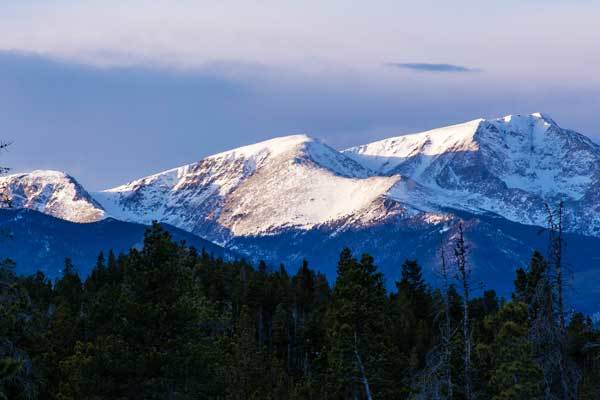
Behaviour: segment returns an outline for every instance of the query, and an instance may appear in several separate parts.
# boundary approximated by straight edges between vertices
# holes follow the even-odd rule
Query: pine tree
[[[429,289],[422,276],[421,266],[414,260],[406,260],[401,267],[401,280],[396,282],[397,292],[391,296],[391,329],[393,333],[392,339],[396,344],[399,351],[398,360],[405,363],[409,373],[405,375],[405,385],[409,385],[413,375],[424,366],[426,355],[431,345],[433,321],[433,300]],[[396,369],[402,368],[399,362]]]
[[[16,265],[9,259],[0,261],[0,399],[26,399],[32,397],[35,393],[37,386],[32,372],[30,356],[25,349],[21,348],[22,344],[27,343],[33,339],[31,329],[33,328],[31,320],[33,316],[29,295],[18,286],[18,281],[14,271]]]
[[[492,400],[542,399],[543,393],[541,381],[542,375],[541,371],[534,361],[532,347],[528,339],[529,323],[527,305],[521,302],[510,302],[503,306],[497,314],[486,318],[487,329],[491,331],[495,337],[492,347],[493,351],[493,362],[490,383],[490,393]]]
[[[340,255],[338,266],[338,276],[333,290],[332,301],[329,311],[330,328],[328,333],[329,341],[329,363],[335,384],[334,392],[336,397],[370,399],[385,391],[386,384],[381,367],[385,362],[385,353],[383,335],[386,324],[384,317],[385,313],[386,298],[382,275],[377,272],[371,256],[363,255],[360,262],[353,258],[349,249],[344,249]]]

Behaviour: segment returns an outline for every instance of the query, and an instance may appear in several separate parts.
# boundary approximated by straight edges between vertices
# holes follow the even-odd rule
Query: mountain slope
[[[274,139],[211,156],[193,164],[150,176],[95,195],[110,215],[120,219],[142,222],[158,219],[223,244],[235,236],[268,235],[286,229],[306,230],[351,218],[356,222],[367,224],[386,217],[388,213],[415,213],[413,209],[399,209],[397,205],[391,210],[384,206],[385,195],[393,186],[405,184],[400,176],[374,176],[373,172],[333,149],[316,140],[302,134]],[[380,211],[373,213],[374,207]]]
[[[96,221],[105,217],[105,211],[74,178],[62,172],[37,170],[30,173],[14,174],[0,177],[0,187],[9,197],[13,208],[24,208],[39,211],[63,219],[74,222],[89,222]]]
[[[30,208],[76,222],[90,222],[109,216],[128,221],[146,223],[157,219],[223,244],[238,236],[268,235],[287,229],[307,230],[335,224],[340,229],[377,224],[399,214],[408,218],[423,212],[438,220],[448,208],[477,214],[493,213],[518,223],[545,226],[547,217],[545,203],[553,205],[564,200],[567,231],[600,237],[600,147],[581,134],[560,127],[550,118],[541,114],[509,116],[492,120],[478,120],[421,133],[391,138],[339,152],[303,134],[278,138],[213,155],[198,162],[146,177],[115,188],[94,194],[95,201],[70,177],[61,173],[43,171],[0,178],[13,194],[15,206]]]
[[[133,247],[137,248],[141,247],[147,226],[120,221],[110,218],[91,223],[74,223],[30,210],[0,210],[0,260],[8,257],[16,261],[18,274],[30,274],[40,270],[52,278],[60,276],[65,257],[70,257],[82,276],[87,275],[100,251],[104,251],[105,257],[112,248],[116,255]],[[189,233],[168,225],[162,225],[178,241],[183,241],[199,250],[204,249],[215,256],[230,259],[239,258],[236,254],[212,243]]]
[[[345,150],[344,154],[381,175],[403,174],[429,189],[429,203],[479,213],[491,212],[520,223],[544,226],[547,218],[545,203],[556,204],[562,199],[566,206],[566,226],[569,231],[600,237],[600,147],[583,135],[560,127],[549,117],[538,113],[524,116],[518,115],[491,120],[478,120],[421,133],[391,138]]]

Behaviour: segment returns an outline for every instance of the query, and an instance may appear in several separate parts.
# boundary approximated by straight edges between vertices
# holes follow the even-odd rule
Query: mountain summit
[[[372,203],[396,183],[400,177],[373,176],[372,172],[347,156],[316,140],[304,135],[295,135],[270,140],[213,155],[198,162],[150,176],[98,193],[96,197],[108,212],[116,218],[146,223],[154,219],[169,223],[224,244],[230,237],[269,234],[284,229],[307,229],[351,217],[355,218],[365,214]]]
[[[544,225],[546,221],[545,203],[555,204],[562,200],[567,206],[567,225],[572,232],[600,236],[600,211],[597,205],[600,198],[600,147],[585,136],[559,126],[549,117],[539,113],[529,115],[513,115],[491,120],[478,120],[425,132],[390,138],[345,150],[344,154],[382,175],[404,174],[432,191],[430,201],[441,206],[476,212],[491,212],[516,222],[535,225]]]
[[[0,177],[0,188],[5,191],[11,200],[11,207],[31,209],[73,222],[92,222],[106,217],[103,209],[75,179],[63,172],[44,170],[37,170],[29,173],[14,174]]]

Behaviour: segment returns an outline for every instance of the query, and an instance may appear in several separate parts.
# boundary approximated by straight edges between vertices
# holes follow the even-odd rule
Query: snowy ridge
[[[389,138],[368,144],[350,148],[342,152],[358,162],[381,174],[389,174],[399,167],[417,157],[419,161],[418,165],[413,165],[412,172],[418,174],[427,168],[433,159],[437,156],[450,152],[477,151],[478,147],[473,137],[479,125],[484,119],[478,119],[465,123],[432,130],[420,133]]]
[[[391,138],[341,151],[335,150],[318,140],[305,135],[285,136],[215,154],[194,163],[155,174],[94,194],[95,201],[71,178],[63,174],[43,171],[5,177],[0,182],[8,182],[17,207],[31,208],[77,222],[93,221],[108,216],[132,222],[149,223],[153,220],[162,221],[222,244],[227,243],[236,237],[253,237],[275,235],[282,232],[322,229],[338,232],[410,221],[439,224],[452,218],[452,209],[477,214],[494,214],[518,223],[541,226],[546,224],[545,202],[552,205],[563,199],[566,207],[566,229],[572,232],[600,237],[600,147],[581,134],[562,128],[548,116],[536,113],[528,115],[513,115],[491,120],[479,119],[430,131]]]
[[[103,209],[85,190],[74,178],[62,172],[38,170],[30,173],[14,174],[0,177],[0,188],[5,191],[11,201],[11,206],[15,208],[27,208],[42,212],[56,217],[74,222],[92,222],[104,218],[105,214]],[[3,207],[8,207],[4,203]]]
[[[286,229],[307,230],[317,226],[339,223],[351,217],[360,219],[362,223],[368,223],[372,205],[388,192],[401,178],[397,176],[374,176],[373,172],[339,152],[320,142],[305,135],[295,135],[274,139],[210,156],[196,163],[160,173],[96,194],[97,198],[111,216],[121,219],[146,223],[156,219],[204,236],[219,243],[225,243],[234,236],[268,235]],[[380,213],[372,218],[382,218]]]
[[[491,212],[516,222],[543,226],[546,222],[545,203],[554,204],[563,199],[568,207],[567,224],[571,231],[595,236],[600,235],[600,211],[598,206],[600,179],[600,147],[583,135],[560,127],[549,117],[540,113],[528,115],[513,115],[491,120],[478,120],[425,132],[392,138],[344,150],[345,154],[382,175],[405,174],[431,191],[427,202],[477,213]]]

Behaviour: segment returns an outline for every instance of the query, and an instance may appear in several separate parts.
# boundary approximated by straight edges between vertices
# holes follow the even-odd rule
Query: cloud
[[[499,80],[491,74],[480,74],[474,79],[455,79],[457,75],[440,73],[437,79],[413,79],[402,74],[390,73],[383,85],[369,80],[370,75],[336,70],[329,73],[313,74],[243,62],[209,62],[201,68],[186,70],[137,66],[101,68],[35,55],[0,51],[0,139],[13,142],[9,152],[0,154],[0,165],[10,166],[16,172],[37,169],[59,169],[73,174],[88,188],[93,190],[116,186],[133,179],[195,161],[205,156],[277,136],[298,133],[310,134],[337,148],[345,148],[404,133],[421,131],[483,117],[491,117],[542,110],[554,116],[559,124],[587,134],[599,132],[600,87],[577,88],[569,81],[563,85],[543,86],[529,80],[509,81]]]
[[[406,69],[423,72],[432,72],[436,73],[439,72],[462,73],[480,72],[481,70],[476,68],[472,68],[464,66],[451,64],[437,63],[388,63],[385,65],[393,67]]]

